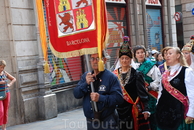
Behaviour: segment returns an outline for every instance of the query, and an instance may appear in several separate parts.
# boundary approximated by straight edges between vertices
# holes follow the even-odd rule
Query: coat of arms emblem
[[[58,32],[58,37],[62,37],[73,33],[77,33],[85,31],[87,31],[95,29],[94,16],[93,5],[92,0],[56,0],[55,3],[56,18],[57,22]]]

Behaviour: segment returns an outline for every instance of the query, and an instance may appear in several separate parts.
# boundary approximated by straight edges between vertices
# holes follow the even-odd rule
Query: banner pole
[[[88,72],[91,72],[91,66],[90,68],[89,57],[87,53],[86,56],[85,54],[87,68]],[[98,112],[97,106],[96,102],[92,101],[94,106],[95,111]],[[91,87],[91,91],[94,92],[95,92],[94,89],[94,87],[93,82],[90,83]]]

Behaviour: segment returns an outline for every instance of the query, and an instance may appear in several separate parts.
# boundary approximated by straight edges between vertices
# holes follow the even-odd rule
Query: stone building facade
[[[180,13],[181,15],[181,17],[179,21],[176,21],[177,29],[177,37],[179,46],[181,47],[189,41],[191,35],[194,35],[194,0],[175,0],[175,6],[176,12]]]
[[[68,79],[60,80],[64,77],[60,77],[59,83],[50,81],[50,77],[54,75],[54,73],[44,74],[43,69],[43,57],[38,28],[37,15],[35,3],[35,0],[0,0],[1,9],[0,10],[1,17],[0,24],[0,53],[1,55],[0,60],[4,59],[7,63],[6,70],[14,76],[16,77],[17,81],[11,88],[11,100],[9,112],[9,119],[8,126],[53,118],[59,113],[81,106],[81,100],[74,99],[72,92],[73,89],[79,80],[80,74],[84,72],[85,67],[83,62],[84,58],[80,57],[79,59],[82,63],[78,64],[73,63],[68,67],[72,71],[78,71],[74,69],[79,67],[79,74],[76,78],[65,82]],[[167,45],[177,46],[176,29],[175,22],[173,18],[175,11],[175,0],[160,0],[160,6],[152,5],[145,5],[148,4],[145,0],[122,0],[118,1],[114,0],[106,0],[107,4],[107,10],[110,16],[115,16],[115,17],[109,17],[109,31],[113,30],[110,35],[117,36],[116,42],[113,38],[110,43],[115,45],[108,48],[108,52],[114,52],[114,56],[110,54],[111,58],[111,65],[113,65],[116,58],[116,52],[118,49],[124,35],[130,36],[130,43],[132,47],[135,45],[144,45],[148,48],[152,49],[149,43],[149,34],[146,21],[146,10],[152,12],[152,10],[159,12],[156,14],[158,19],[153,21],[158,30],[153,35],[159,31],[161,39],[160,47],[163,47]],[[116,17],[117,12],[112,13],[110,12],[115,10],[115,6],[124,13],[119,21]],[[53,56],[51,52],[47,53],[57,62],[61,60]],[[60,84],[61,80],[65,83]],[[76,72],[72,72],[73,76]],[[152,13],[151,15],[148,17],[152,17]],[[75,61],[72,58],[71,61]],[[74,65],[80,65],[78,66],[72,66]]]
[[[149,46],[149,31],[148,33],[149,27],[148,18],[146,18],[146,13],[153,12],[149,15],[157,15],[159,19],[158,18],[159,21],[158,22],[161,22],[161,35],[160,33],[162,40],[162,48],[168,45],[175,46],[177,46],[177,44],[175,20],[173,20],[175,9],[175,5],[174,0],[170,1],[166,0],[138,0],[136,1],[130,0],[130,2],[128,2],[130,10],[129,18],[130,24],[130,34],[132,39],[131,43],[133,44],[131,45],[138,44],[142,44],[146,46]],[[157,22],[158,21],[154,21],[154,25],[151,27],[157,26]],[[155,11],[159,11],[159,13],[154,13]],[[159,1],[161,5],[157,5],[158,3]],[[153,11],[151,10],[152,8],[153,10]]]

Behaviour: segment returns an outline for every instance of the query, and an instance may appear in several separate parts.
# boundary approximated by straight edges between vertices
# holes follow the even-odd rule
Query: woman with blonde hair
[[[4,100],[0,100],[0,125],[2,126],[2,130],[6,130],[6,126],[8,119],[8,111],[10,100],[10,94],[9,87],[13,86],[12,85],[16,80],[13,76],[8,73],[9,72],[4,71],[5,65],[6,67],[6,62],[3,60],[1,60],[0,63],[0,91],[6,91],[6,98]],[[9,80],[12,82],[7,81]]]
[[[190,43],[188,43],[184,45],[182,49],[182,53],[183,53],[188,65],[190,66],[188,67],[191,67],[194,71],[194,60],[193,62],[194,58],[194,51],[192,54],[192,49],[193,45]]]
[[[161,85],[159,89],[159,93],[157,102],[156,111],[156,119],[158,127],[158,130],[190,130],[194,129],[193,125],[194,113],[194,87],[192,81],[194,77],[194,72],[191,68],[187,67],[187,64],[184,57],[182,53],[178,47],[169,47],[167,50],[166,61],[169,67],[169,69],[164,72],[162,76]]]

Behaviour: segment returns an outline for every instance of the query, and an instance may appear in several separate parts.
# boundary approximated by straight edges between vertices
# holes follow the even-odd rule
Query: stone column
[[[49,75],[44,73],[44,67],[43,69],[44,62],[42,49],[41,45],[40,36],[38,25],[38,18],[36,8],[36,0],[34,0],[34,6],[36,22],[37,34],[38,49],[39,55],[39,60],[37,65],[38,71],[38,79],[39,95],[38,99],[39,113],[39,118],[45,120],[45,119],[49,119],[57,116],[57,105],[56,94],[51,92],[50,88],[51,86],[48,79],[49,79]]]

